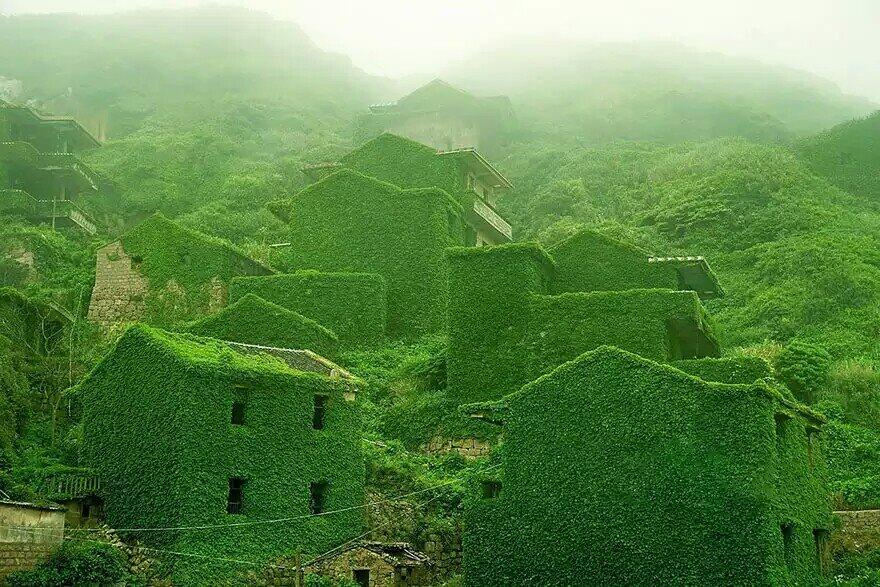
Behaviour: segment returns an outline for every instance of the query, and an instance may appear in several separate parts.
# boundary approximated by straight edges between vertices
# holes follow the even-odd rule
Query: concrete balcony
[[[485,225],[482,229],[488,227],[500,237],[499,242],[510,242],[512,239],[512,228],[495,210],[474,194],[473,211],[474,215]]]
[[[37,220],[47,219],[54,222],[71,223],[91,235],[95,235],[98,231],[98,223],[87,213],[69,200],[38,200],[26,191],[15,189],[2,189],[0,193],[0,212],[20,215]]]

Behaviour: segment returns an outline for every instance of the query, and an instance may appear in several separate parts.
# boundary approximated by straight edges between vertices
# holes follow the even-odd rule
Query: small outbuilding
[[[353,543],[345,548],[316,559],[305,568],[306,572],[338,579],[350,579],[361,587],[417,587],[431,585],[431,563],[428,556],[414,549],[407,543],[400,542],[388,543],[367,541]]]

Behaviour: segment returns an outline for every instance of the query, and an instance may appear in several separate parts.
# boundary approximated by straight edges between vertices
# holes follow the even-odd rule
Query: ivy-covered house
[[[157,324],[169,324],[197,318],[220,309],[226,304],[229,284],[233,276],[270,275],[275,272],[227,242],[183,227],[157,213],[148,218],[116,240],[99,249],[96,254],[95,282],[88,312],[89,319],[107,328],[142,320]]]
[[[97,175],[77,158],[76,153],[100,145],[78,122],[68,118],[43,116],[29,108],[0,101],[0,212],[23,216],[37,222],[49,222],[54,226],[74,226],[90,234],[96,234],[98,227],[94,219],[77,204],[78,198],[85,193],[97,191],[100,181]]]
[[[270,209],[290,226],[290,246],[280,250],[273,262],[288,272],[314,271],[323,274],[371,274],[381,277],[387,285],[386,320],[381,332],[391,338],[412,338],[445,330],[448,289],[446,251],[449,247],[470,246],[508,242],[512,235],[510,227],[494,210],[496,194],[511,184],[473,148],[446,153],[396,135],[384,134],[344,156],[338,163],[314,166],[307,170],[314,183],[289,199],[270,203]],[[285,293],[286,303],[279,301],[277,295],[250,291],[266,299],[299,312],[336,331],[345,346],[370,346],[350,336],[346,327],[338,327]]]
[[[818,439],[822,418],[763,381],[750,379],[759,374],[752,360],[707,359],[678,364],[702,375],[706,380],[617,348],[602,346],[578,357],[499,400],[464,407],[467,412],[503,425],[504,439],[500,470],[485,478],[466,514],[463,541],[463,568],[467,586],[534,585],[818,585],[825,560],[825,541],[831,526],[828,492],[823,484],[824,464]],[[738,383],[711,382],[709,373],[740,373]]]
[[[439,151],[432,147],[394,134],[384,133],[347,154],[337,162],[316,164],[303,169],[307,176],[316,181],[344,167],[405,189],[426,188],[440,188],[460,204],[465,229],[463,246],[500,244],[512,241],[512,228],[496,211],[497,195],[513,186],[493,165],[473,147]]]
[[[660,362],[715,356],[721,352],[700,299],[723,294],[706,261],[699,257],[665,258],[661,261],[638,249],[591,231],[582,232],[548,252],[535,243],[515,243],[493,247],[450,249],[448,381],[450,396],[460,403],[497,399],[565,362],[601,345],[612,345]]]
[[[471,147],[491,151],[503,142],[515,125],[515,116],[510,100],[505,96],[477,97],[440,79],[435,79],[392,103],[371,105],[368,114],[361,117],[361,133],[391,132],[444,150]]]
[[[301,551],[305,556],[320,554],[359,535],[363,526],[364,468],[360,445],[360,420],[354,388],[342,379],[291,368],[285,361],[266,354],[239,351],[234,344],[136,325],[129,328],[112,350],[76,389],[82,408],[84,455],[101,479],[106,521],[114,528],[166,528],[128,532],[128,536],[156,549],[188,553],[194,556],[169,558],[176,584],[211,584],[214,577],[242,572],[241,566],[221,559],[247,560],[259,564]]]

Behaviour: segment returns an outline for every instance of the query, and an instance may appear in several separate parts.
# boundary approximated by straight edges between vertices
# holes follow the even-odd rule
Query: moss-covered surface
[[[695,292],[652,289],[583,292],[548,295],[562,271],[539,245],[525,243],[471,249],[459,248],[450,251],[450,317],[448,371],[450,396],[461,403],[497,399],[562,363],[598,346],[611,344],[659,361],[715,356],[719,353],[709,320]]]
[[[363,174],[395,185],[405,189],[420,188],[438,188],[446,192],[460,203],[464,204],[465,176],[456,160],[438,156],[435,149],[424,144],[393,134],[385,133],[349,153],[339,161],[343,166]]]
[[[634,289],[629,291],[613,292],[569,293],[555,296],[536,295],[531,297],[530,325],[525,343],[528,348],[538,374],[544,373],[564,362],[602,345],[613,345],[653,360],[661,361],[718,355],[718,346],[712,334],[708,317],[695,293],[655,289]]]
[[[78,387],[83,407],[83,435],[88,458],[102,479],[106,494],[107,523],[116,528],[170,527],[216,525],[305,516],[295,521],[207,529],[129,533],[148,545],[181,552],[259,562],[295,552],[321,553],[359,534],[363,513],[357,509],[327,516],[309,517],[309,483],[327,481],[328,485],[324,510],[348,509],[363,503],[364,468],[360,448],[360,422],[355,402],[344,401],[342,384],[316,374],[294,371],[273,357],[240,355],[218,341],[181,334],[172,334],[142,326],[131,327],[112,351]],[[180,556],[173,564],[176,584],[210,584],[220,576],[241,570],[240,565]],[[226,514],[228,482],[233,476],[244,479],[242,510],[238,515]],[[312,429],[314,396],[327,396],[324,429]],[[231,425],[233,401],[245,401],[245,424]]]
[[[194,334],[218,339],[249,344],[282,348],[307,349],[324,356],[334,358],[338,350],[338,338],[333,332],[316,322],[293,311],[267,301],[252,294],[247,294],[229,306],[218,312],[186,326],[185,330]]]
[[[373,347],[382,343],[385,339],[387,304],[387,286],[384,278],[376,274],[354,273],[323,273],[316,271],[300,271],[295,273],[261,277],[234,278],[230,288],[230,301],[234,302],[251,293],[273,303],[301,314],[315,321],[336,333],[342,350]]]
[[[232,278],[236,276],[273,274],[272,270],[247,256],[244,252],[225,241],[183,227],[157,213],[142,222],[120,238],[124,250],[140,273],[148,279],[150,293],[146,304],[149,322],[157,324],[165,324],[206,314],[217,287],[222,288],[222,297]]]
[[[290,252],[276,262],[288,271],[307,270],[373,273],[383,276],[388,284],[388,334],[394,338],[416,338],[424,334],[444,331],[447,299],[447,289],[445,248],[463,244],[464,235],[460,208],[447,193],[438,189],[405,189],[344,169],[301,191],[290,202]]]
[[[548,293],[553,269],[553,262],[539,246],[531,243],[517,243],[495,247],[459,248],[449,250],[450,278],[448,376],[450,397],[458,403],[495,399],[513,391],[537,375],[522,343],[530,336],[529,310],[531,293]]]
[[[704,585],[807,585],[820,583],[813,530],[829,528],[830,515],[819,443],[814,443],[809,456],[807,430],[819,422],[767,386],[708,383],[674,369],[611,347],[602,347],[556,369],[501,401],[506,409],[500,496],[495,499],[475,499],[467,511],[464,538],[464,575],[468,585]],[[791,538],[784,540],[782,528],[791,526]],[[776,415],[785,416],[777,426]]]
[[[670,365],[708,382],[717,382],[731,384],[749,384],[761,379],[772,377],[773,373],[770,365],[764,358],[749,356],[732,356],[719,358],[711,357],[673,361]]]

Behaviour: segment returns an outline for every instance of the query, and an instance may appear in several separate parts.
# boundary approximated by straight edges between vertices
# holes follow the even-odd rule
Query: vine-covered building
[[[510,100],[505,96],[477,97],[440,79],[435,79],[392,103],[372,105],[370,112],[361,118],[362,132],[389,132],[409,138],[442,150],[476,147],[482,150],[491,151],[503,142],[515,125],[515,116]]]
[[[50,222],[53,227],[65,225],[74,226],[90,234],[95,234],[98,228],[95,220],[76,203],[82,194],[98,191],[99,177],[76,157],[77,153],[100,145],[75,119],[43,116],[29,108],[0,101],[0,212],[23,216],[32,220]]]
[[[467,510],[463,540],[463,566],[467,586],[525,585],[820,585],[825,543],[831,523],[827,488],[823,484],[823,459],[818,441],[821,418],[765,382],[750,380],[755,367],[717,359],[691,361],[679,365],[699,372],[742,373],[742,383],[714,383],[616,348],[603,346],[580,356],[500,400],[469,407],[473,413],[504,424],[501,474],[484,480],[480,495]]]
[[[568,360],[601,345],[613,345],[660,362],[719,355],[718,344],[700,298],[722,295],[721,287],[705,260],[699,257],[656,258],[639,249],[591,231],[583,231],[548,251],[534,243],[515,243],[494,247],[451,249],[448,253],[450,272],[448,375],[449,394],[459,403],[497,399]]]
[[[155,324],[167,324],[193,319],[218,310],[226,304],[229,284],[234,276],[271,275],[273,271],[227,242],[183,227],[157,213],[146,219],[116,240],[99,249],[96,254],[95,280],[88,312],[89,319],[107,329],[122,324],[145,320]]]
[[[77,389],[82,408],[84,446],[89,464],[101,478],[107,524],[116,528],[169,528],[173,530],[131,532],[130,536],[158,549],[190,553],[207,558],[175,558],[173,571],[176,584],[210,584],[209,575],[241,572],[240,566],[223,567],[222,558],[263,562],[298,552],[318,555],[360,534],[363,522],[364,468],[360,445],[360,423],[355,390],[346,380],[291,368],[285,361],[258,352],[237,350],[239,345],[136,325],[132,326]],[[285,523],[258,523],[285,518]]]
[[[546,251],[533,243],[450,251],[450,318],[447,374],[450,398],[480,420],[502,425],[501,470],[496,478],[487,478],[478,499],[468,509],[463,540],[464,573],[467,585],[748,585],[813,584],[819,579],[830,515],[821,449],[818,442],[822,421],[772,380],[767,362],[757,358],[723,358],[701,301],[723,293],[712,271],[701,257],[660,257],[587,230]]]

